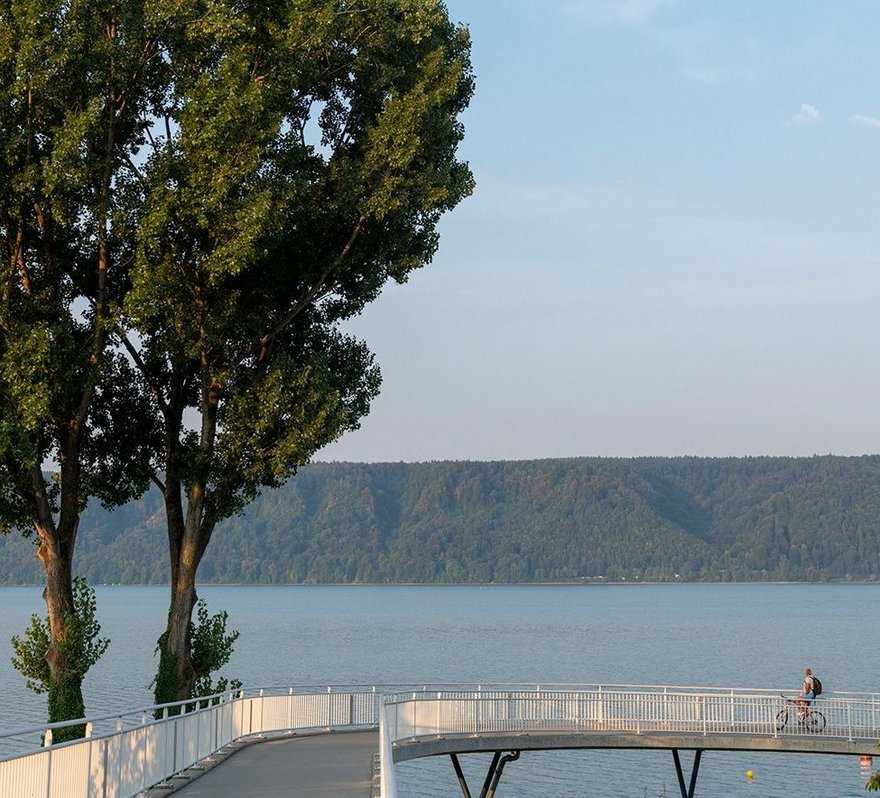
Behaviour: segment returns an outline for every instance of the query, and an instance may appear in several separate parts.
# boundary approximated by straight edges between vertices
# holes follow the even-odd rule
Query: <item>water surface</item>
[[[203,586],[198,590],[212,612],[228,610],[230,627],[242,632],[226,674],[253,686],[467,682],[654,684],[795,689],[806,665],[816,669],[827,691],[880,691],[879,585],[774,585],[686,584],[682,585],[413,586]],[[167,587],[108,586],[96,588],[102,633],[113,641],[106,654],[88,675],[84,690],[90,715],[151,704],[150,684],[156,665],[153,653],[167,613]],[[580,751],[559,753],[528,753],[506,767],[498,798],[594,796],[640,797],[679,794],[671,753]],[[806,782],[813,796],[863,796],[865,777],[857,757],[710,753],[704,754],[696,794],[769,798],[800,795]],[[46,701],[24,691],[22,678],[11,668],[9,637],[22,633],[32,612],[44,613],[40,588],[0,588],[4,611],[0,620],[0,685],[6,698],[2,727],[42,721]],[[460,794],[449,760],[437,759],[400,765],[400,784],[412,798],[430,798]],[[472,792],[480,792],[488,757],[463,757]]]

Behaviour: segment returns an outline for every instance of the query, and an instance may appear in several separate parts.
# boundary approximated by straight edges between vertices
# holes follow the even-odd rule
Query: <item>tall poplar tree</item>
[[[281,484],[318,449],[358,425],[379,387],[379,375],[365,344],[341,333],[339,326],[377,297],[387,280],[405,281],[410,272],[430,261],[438,244],[437,221],[473,189],[472,174],[455,156],[463,131],[459,118],[473,90],[467,30],[452,23],[439,0],[199,0],[193,20],[167,48],[170,79],[150,134],[148,153],[126,184],[139,209],[132,287],[124,303],[128,354],[139,369],[163,441],[154,476],[166,506],[172,590],[167,627],[159,639],[158,703],[190,697],[197,674],[191,639],[198,567],[218,522],[241,510],[262,488]]]
[[[282,483],[319,448],[357,426],[379,388],[379,373],[366,346],[339,330],[392,280],[404,282],[411,271],[430,262],[437,245],[436,222],[473,189],[471,172],[455,155],[463,133],[459,118],[473,91],[467,30],[452,24],[440,0],[99,0],[79,5],[57,0],[0,0],[0,247],[4,266],[0,318],[0,508],[5,528],[34,529],[47,577],[50,676],[67,714],[81,704],[81,674],[64,654],[75,613],[72,591],[73,555],[80,512],[93,495],[110,505],[137,494],[149,478],[163,491],[167,518],[171,585],[168,625],[161,638],[157,701],[189,697],[201,673],[192,638],[197,568],[219,520],[238,512],[264,488]]]
[[[131,366],[110,347],[117,321],[117,301],[124,291],[133,255],[130,217],[117,190],[119,171],[128,169],[142,134],[145,114],[162,70],[153,26],[144,24],[142,3],[98,1],[82,4],[51,0],[0,0],[0,303],[0,527],[36,535],[36,554],[46,571],[45,599],[48,611],[47,677],[49,720],[59,721],[84,715],[81,684],[90,659],[76,654],[88,649],[89,619],[78,618],[73,587],[73,559],[80,514],[90,496],[112,506],[140,492],[149,483],[142,448],[150,436],[138,428],[138,402]]]

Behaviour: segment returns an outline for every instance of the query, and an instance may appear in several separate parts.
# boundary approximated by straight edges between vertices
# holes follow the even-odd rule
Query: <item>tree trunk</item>
[[[191,616],[197,600],[195,585],[195,569],[187,567],[192,558],[186,552],[187,531],[181,508],[179,483],[173,486],[169,480],[165,489],[165,501],[169,543],[170,565],[170,601],[166,628],[158,641],[160,660],[155,685],[155,703],[160,704],[188,699],[194,680],[194,672],[191,655]]]
[[[50,641],[46,656],[50,674],[48,700],[48,719],[50,723],[82,718],[86,713],[82,691],[83,676],[76,663],[70,662],[65,650],[65,644],[70,640],[73,633],[71,622],[75,612],[72,588],[72,558],[76,534],[75,527],[67,532],[56,528],[50,517],[47,525],[44,520],[36,525],[40,541],[37,556],[43,564],[46,575],[46,584],[43,595],[47,605],[50,635]],[[53,738],[55,742],[84,737],[85,729],[81,724],[56,730]]]
[[[218,387],[212,376],[207,352],[203,352],[201,359],[201,410],[202,420],[199,445],[199,466],[187,481],[186,510],[184,515],[180,435],[185,404],[183,383],[172,383],[169,400],[162,408],[165,420],[166,474],[164,493],[168,531],[171,577],[171,594],[167,626],[159,641],[160,662],[155,684],[155,703],[159,704],[185,700],[192,697],[197,676],[193,663],[191,639],[192,613],[197,601],[195,586],[197,569],[212,534],[215,522],[206,507],[207,479],[217,431]]]
[[[202,517],[204,503],[197,498],[201,492],[197,486],[190,490],[187,515],[184,521],[178,490],[172,491],[169,484],[166,488],[166,509],[171,559],[171,592],[167,626],[159,641],[160,662],[155,684],[155,702],[159,704],[185,700],[191,697],[197,675],[193,664],[191,639],[192,615],[198,599],[195,586],[197,570],[214,525]]]
[[[155,699],[157,704],[184,700],[190,697],[195,678],[191,652],[191,618],[197,599],[195,588],[194,574],[185,569],[178,569],[178,578],[172,582],[167,628],[159,640],[160,663],[156,681]]]

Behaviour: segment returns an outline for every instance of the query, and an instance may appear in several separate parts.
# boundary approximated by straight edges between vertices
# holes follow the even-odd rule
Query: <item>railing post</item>
[[[117,717],[116,726],[117,735],[116,744],[117,753],[116,758],[116,772],[115,777],[117,788],[122,779],[122,761],[123,757],[120,755],[121,747],[121,733],[124,727],[124,722],[122,716]]]
[[[288,730],[293,730],[293,687],[289,687],[288,692]]]
[[[326,707],[327,705],[326,716],[326,728],[330,729],[331,725],[332,715],[332,704],[331,687],[328,685],[327,690],[328,697]]]
[[[701,714],[703,725],[703,735],[706,736],[708,732],[708,713],[703,710],[704,696],[698,696],[697,698],[698,704],[701,709]]]
[[[643,701],[644,699],[643,694],[638,694],[636,701],[636,734],[639,735],[641,734],[641,718],[644,711],[643,706]]]
[[[50,798],[51,794],[52,777],[53,752],[51,749],[51,729],[47,729],[46,738],[49,740],[48,745],[50,749],[47,754],[47,763],[46,768],[47,772],[46,785],[46,798]]]
[[[381,716],[382,708],[380,704],[380,697],[376,695],[378,693],[375,684],[372,688],[373,697],[372,704],[372,716],[371,720],[375,723],[381,723]]]
[[[735,722],[735,697],[734,692],[732,689],[730,692],[730,699],[728,703],[729,708],[728,723],[732,730]]]
[[[86,771],[89,775],[89,782],[91,781],[92,765],[92,755],[94,746],[91,742],[88,745],[87,767]],[[92,722],[87,722],[85,726],[85,731],[84,735],[85,739],[91,739],[93,728]],[[91,792],[91,788],[89,786],[89,792]]]
[[[478,685],[475,711],[474,716],[474,722],[475,724],[474,733],[479,735],[482,724],[482,700],[481,702],[482,685]]]
[[[101,742],[102,754],[101,753],[102,763],[102,770],[103,774],[102,785],[101,798],[106,798],[107,794],[108,784],[109,738],[104,738]]]

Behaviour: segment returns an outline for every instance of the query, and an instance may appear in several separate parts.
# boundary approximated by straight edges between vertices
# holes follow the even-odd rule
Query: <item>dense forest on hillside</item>
[[[357,464],[317,463],[304,467],[283,487],[260,497],[243,515],[218,526],[200,569],[200,581],[236,583],[632,581],[880,580],[880,456],[816,458],[585,458],[526,461]],[[154,493],[111,513],[90,505],[80,527],[75,566],[92,583],[162,583],[169,579],[163,514],[158,494]],[[0,584],[38,584],[42,580],[31,541],[12,536],[0,539]]]

